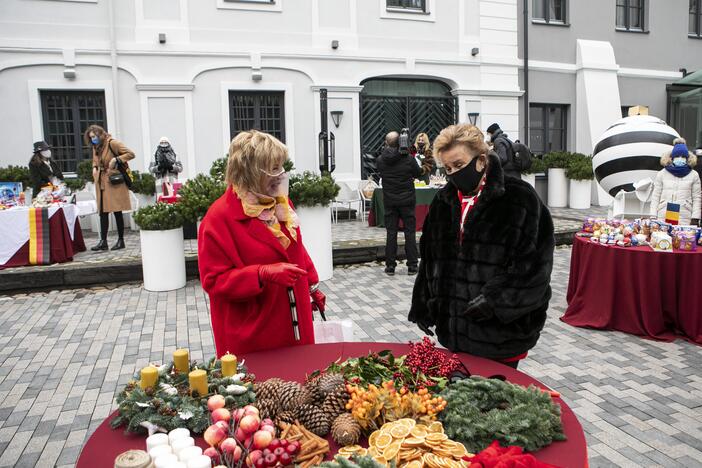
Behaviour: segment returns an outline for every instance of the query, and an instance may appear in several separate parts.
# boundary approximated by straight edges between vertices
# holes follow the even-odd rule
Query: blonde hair
[[[473,125],[464,123],[449,126],[443,129],[434,141],[433,147],[435,155],[441,160],[443,153],[452,149],[457,145],[462,145],[471,152],[479,155],[483,154],[487,155],[489,148],[484,140],[484,135],[480,129]]]
[[[661,166],[665,167],[672,164],[672,148],[664,152],[661,158],[660,162]],[[693,168],[697,165],[698,160],[696,155],[692,152],[688,150],[688,165]],[[674,139],[673,146],[681,143],[687,145],[684,138],[679,137]]]
[[[277,166],[282,166],[288,156],[288,151],[285,145],[272,135],[255,130],[240,132],[231,142],[226,172],[226,181],[229,186],[233,185],[242,190],[262,193],[265,172],[270,172]]]
[[[431,145],[430,139],[426,133],[419,133],[416,137],[415,139],[414,146],[418,148],[418,142],[420,137],[423,137],[425,144],[426,148],[429,148]]]

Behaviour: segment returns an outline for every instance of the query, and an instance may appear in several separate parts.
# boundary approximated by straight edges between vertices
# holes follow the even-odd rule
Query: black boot
[[[123,238],[119,238],[115,245],[110,249],[113,250],[118,250],[123,249],[125,248],[125,244]]]
[[[98,244],[91,248],[92,251],[101,251],[108,250],[107,240],[101,239]]]

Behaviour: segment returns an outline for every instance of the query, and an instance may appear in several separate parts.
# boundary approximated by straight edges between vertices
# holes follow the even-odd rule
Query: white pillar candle
[[[212,461],[209,456],[203,455],[199,455],[188,460],[187,464],[187,468],[211,468]]]
[[[146,439],[146,444],[147,452],[149,452],[155,447],[169,444],[169,435],[161,433],[157,433],[150,436]]]
[[[186,428],[178,428],[169,432],[168,437],[171,445],[172,444],[177,440],[185,438],[190,437],[190,431]]]
[[[154,468],[169,468],[174,464],[179,462],[178,457],[174,454],[170,453],[168,454],[161,455],[154,459]]]
[[[178,461],[176,462],[175,462],[165,466],[164,468],[187,468],[186,464],[183,463]]]
[[[171,454],[172,452],[172,448],[168,445],[159,445],[155,447],[154,447],[148,452],[151,457],[152,460],[162,455]]]
[[[189,447],[194,446],[194,440],[191,436],[186,438],[178,439],[171,444],[171,447],[174,453],[179,456],[182,449]]]
[[[184,448],[179,452],[178,456],[180,461],[187,464],[189,460],[202,454],[203,452],[201,448],[197,446],[193,446]]]

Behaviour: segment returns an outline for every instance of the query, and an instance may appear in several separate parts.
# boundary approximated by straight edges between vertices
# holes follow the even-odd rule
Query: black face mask
[[[476,167],[479,158],[475,157],[468,165],[456,172],[450,175],[447,175],[447,178],[461,193],[466,195],[471,193],[476,190],[483,176],[484,171],[477,171]]]

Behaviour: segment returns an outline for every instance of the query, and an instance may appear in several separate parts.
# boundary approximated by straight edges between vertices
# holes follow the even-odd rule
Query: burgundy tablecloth
[[[567,294],[568,308],[561,320],[573,326],[615,330],[666,341],[681,337],[702,345],[702,249],[696,252],[655,252],[649,247],[636,247],[626,248],[603,246],[584,238],[576,237],[572,250],[569,285]]]
[[[406,344],[372,343],[335,343],[331,344],[308,345],[255,353],[243,357],[250,372],[254,373],[259,381],[276,376],[286,380],[303,381],[307,374],[317,369],[323,368],[337,359],[363,355],[369,352],[389,349],[398,355],[405,354],[410,350]],[[145,436],[125,435],[123,429],[112,430],[108,423],[114,416],[113,412],[97,429],[91,436],[82,450],[77,464],[78,468],[107,467],[112,466],[117,455],[131,449],[145,449]],[[587,467],[587,449],[584,434],[581,426],[573,412],[561,399],[556,399],[562,410],[562,419],[567,441],[554,443],[534,454],[542,461],[569,468]],[[498,374],[506,376],[509,381],[524,385],[533,384],[543,388],[547,388],[531,377],[496,362],[463,354],[459,356],[473,374],[488,376]],[[205,449],[207,443],[199,436],[196,443]]]
[[[50,242],[50,258],[51,264],[72,261],[75,254],[86,250],[79,220],[76,217],[74,229],[74,238],[71,240],[70,233],[63,209],[61,207],[54,215],[49,218]],[[29,260],[29,240],[3,265],[0,265],[0,269],[30,265]]]

